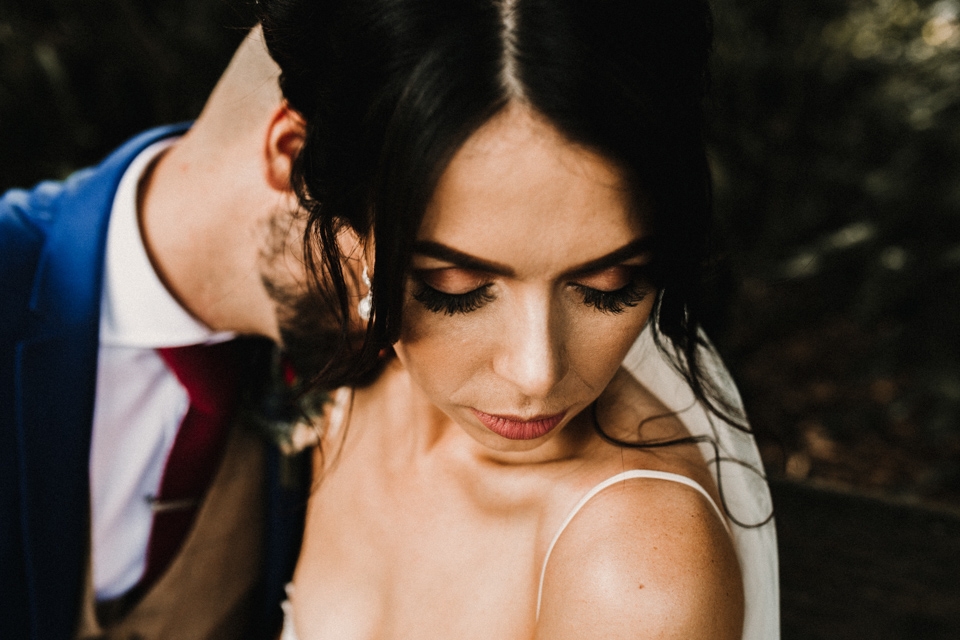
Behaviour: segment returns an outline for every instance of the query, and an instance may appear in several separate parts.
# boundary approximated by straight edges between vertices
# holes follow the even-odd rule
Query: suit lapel
[[[47,239],[39,262],[30,299],[31,320],[26,338],[17,345],[17,417],[21,470],[22,522],[27,581],[34,638],[72,637],[77,618],[89,548],[89,454],[95,391],[100,299],[106,230],[113,197],[122,174],[137,153],[153,142],[185,130],[184,124],[150,131],[128,142],[95,169],[78,173],[67,180],[53,208]]]

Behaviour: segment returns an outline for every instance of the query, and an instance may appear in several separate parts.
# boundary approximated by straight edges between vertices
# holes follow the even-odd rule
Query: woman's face
[[[401,337],[395,348],[399,358],[427,399],[481,443],[499,451],[525,451],[546,442],[602,393],[650,315],[655,295],[646,276],[651,258],[641,210],[637,211],[615,166],[598,155],[569,143],[550,125],[523,106],[510,106],[478,130],[459,150],[440,179],[417,236],[408,283]]]

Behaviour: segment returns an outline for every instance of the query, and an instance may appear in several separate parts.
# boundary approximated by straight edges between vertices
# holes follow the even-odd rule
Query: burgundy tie
[[[152,501],[154,512],[153,524],[147,550],[146,570],[135,590],[142,594],[160,577],[180,548],[194,520],[201,502],[219,465],[227,438],[229,426],[237,404],[240,386],[250,354],[250,341],[239,339],[215,344],[157,349],[159,354],[186,390],[189,398],[189,408],[181,424],[166,462],[158,494]]]

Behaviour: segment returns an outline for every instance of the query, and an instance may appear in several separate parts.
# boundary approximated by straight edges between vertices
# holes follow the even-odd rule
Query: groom
[[[289,579],[299,545],[305,487],[279,478],[280,453],[239,420],[240,408],[270,364],[272,344],[281,345],[308,375],[312,353],[324,351],[322,328],[331,324],[321,304],[308,296],[300,253],[302,230],[288,176],[303,135],[303,122],[282,104],[275,69],[255,29],[243,44],[195,123],[154,129],[132,139],[95,168],[79,172],[61,183],[42,183],[30,191],[10,190],[0,202],[0,639],[272,637],[276,632],[283,584]]]

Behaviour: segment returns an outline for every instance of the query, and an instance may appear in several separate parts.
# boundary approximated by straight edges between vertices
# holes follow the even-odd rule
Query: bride
[[[730,380],[698,328],[698,293],[709,228],[710,194],[700,110],[710,32],[709,10],[703,2],[564,0],[259,0],[265,41],[281,68],[284,97],[305,123],[293,183],[310,217],[316,272],[344,324],[342,351],[318,383],[341,387],[317,453],[302,550],[291,586],[283,638],[499,638],[700,638],[766,640],[778,637],[776,548],[766,486]],[[363,341],[352,340],[349,326],[367,319]],[[345,238],[355,238],[363,250],[347,251]]]

